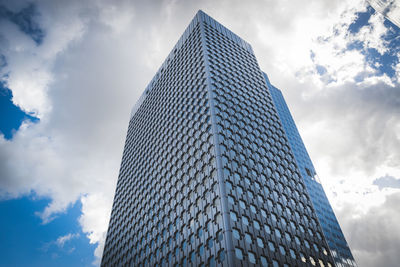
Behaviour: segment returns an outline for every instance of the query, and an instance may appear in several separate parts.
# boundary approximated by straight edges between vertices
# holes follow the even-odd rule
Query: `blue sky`
[[[77,201],[69,205],[64,212],[58,214],[57,219],[44,223],[37,213],[50,204],[51,199],[37,195],[34,190],[21,196],[0,200],[0,212],[3,216],[0,222],[0,247],[1,255],[0,266],[92,266],[95,261],[94,252],[96,245],[92,244],[79,223],[79,218],[82,214],[81,202]],[[40,119],[32,112],[25,111],[13,103],[13,92],[6,86],[7,74],[4,74],[0,83],[0,132],[6,140],[12,140],[13,136],[19,129],[22,123],[39,123]],[[36,45],[40,46],[46,34],[34,20],[34,16],[40,16],[34,4],[30,4],[17,12],[12,12],[0,4],[0,20],[6,20],[16,25],[18,29],[34,41]],[[1,54],[1,68],[7,67],[7,58]]]
[[[0,266],[92,266],[95,245],[89,244],[89,240],[83,232],[77,220],[81,214],[81,208],[80,203],[76,203],[72,206],[68,208],[67,212],[62,214],[55,220],[47,224],[43,224],[41,220],[35,213],[43,208],[48,204],[49,200],[35,197],[33,192],[31,195],[16,199],[8,200],[0,202],[0,213],[5,215],[0,222],[1,232],[1,239],[0,248],[2,253]],[[67,237],[66,241],[62,242],[62,237]],[[71,234],[71,238],[67,239],[69,234]]]
[[[388,42],[387,47],[389,48],[387,52],[382,55],[374,48],[363,49],[363,45],[361,42],[357,42],[351,43],[348,47],[348,49],[352,49],[361,50],[366,57],[368,62],[376,69],[381,73],[385,73],[391,78],[395,75],[395,71],[394,67],[398,62],[398,57],[397,55],[400,51],[400,31],[398,27],[390,21],[386,19],[384,22],[384,26],[389,29],[390,29],[387,35],[382,39]],[[368,20],[370,19],[371,15],[375,14],[375,10],[369,5],[366,12],[361,12],[357,13],[357,18],[349,27],[349,33],[356,34],[363,26],[368,25]],[[377,62],[380,66],[374,66]]]
[[[0,249],[2,253],[0,266],[92,266],[95,260],[94,255],[95,245],[88,242],[90,241],[82,230],[78,220],[81,215],[81,202],[76,202],[69,206],[65,212],[56,217],[58,218],[48,223],[44,223],[36,213],[42,210],[52,201],[38,196],[33,192],[21,197],[0,201],[0,214],[4,215],[0,223]],[[0,113],[3,117],[0,121],[0,131],[7,140],[11,140],[13,135],[25,120],[34,123],[38,123],[39,119],[27,113],[22,110],[12,102],[12,92],[2,84],[0,86]],[[63,242],[61,241],[63,237],[67,239]]]
[[[399,193],[400,170],[399,139],[396,129],[400,129],[400,28],[373,10],[365,1],[324,1],[304,8],[304,16],[299,16],[296,4],[284,7],[279,3],[264,4],[258,1],[245,6],[238,1],[236,6],[224,1],[216,5],[209,1],[149,4],[139,3],[114,5],[110,3],[81,3],[77,1],[0,3],[0,133],[0,213],[4,215],[0,221],[0,266],[89,266],[99,264],[131,107],[198,9],[202,9],[252,44],[262,69],[267,72],[273,84],[282,89],[346,236],[360,266],[375,266],[379,261],[391,266],[400,259],[397,252],[375,244],[400,245],[400,236],[388,234],[373,222],[380,217],[376,210],[392,212],[387,226],[400,230],[392,221],[400,217],[400,210],[392,206]],[[377,232],[367,241],[357,229]],[[271,10],[268,16],[258,10]],[[299,4],[302,8],[307,5],[306,1]]]
[[[17,106],[13,104],[12,99],[12,92],[1,83],[0,86],[0,113],[4,115],[0,123],[0,130],[6,139],[11,139],[14,132],[18,130],[23,121],[28,120],[35,123],[39,121],[39,119],[23,111]]]

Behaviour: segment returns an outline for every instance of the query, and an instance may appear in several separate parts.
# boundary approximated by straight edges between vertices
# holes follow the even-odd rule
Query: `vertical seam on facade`
[[[233,242],[231,232],[231,227],[230,223],[228,205],[226,197],[226,193],[224,183],[222,165],[221,158],[221,154],[219,149],[218,136],[217,126],[215,120],[215,115],[214,100],[210,78],[210,74],[208,58],[207,59],[208,54],[206,46],[206,37],[204,31],[204,16],[201,11],[200,23],[201,41],[203,50],[205,70],[206,74],[206,83],[208,94],[209,103],[211,119],[211,124],[212,134],[214,142],[215,161],[216,163],[217,175],[219,186],[222,218],[224,226],[224,236],[225,244],[228,266],[233,266]]]

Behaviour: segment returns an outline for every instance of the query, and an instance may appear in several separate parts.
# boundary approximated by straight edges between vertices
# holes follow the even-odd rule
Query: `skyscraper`
[[[101,266],[129,265],[134,266],[216,266],[299,266],[304,265],[333,266],[334,262],[307,189],[265,79],[249,44],[204,13],[199,11],[187,28],[132,110]]]

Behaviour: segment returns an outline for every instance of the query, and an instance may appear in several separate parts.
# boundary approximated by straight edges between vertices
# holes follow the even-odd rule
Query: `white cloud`
[[[388,48],[387,47],[387,41],[383,38],[388,32],[388,28],[385,27],[383,23],[385,18],[379,13],[374,13],[370,18],[368,22],[370,24],[361,28],[358,33],[354,37],[354,41],[359,41],[363,43],[365,49],[370,48],[374,48],[382,55],[387,52]]]
[[[58,251],[52,253],[52,258],[59,257],[59,252],[64,251],[68,253],[68,254],[72,253],[75,249],[74,245],[69,246],[68,245],[66,249],[64,249],[65,244],[71,241],[72,240],[80,237],[80,233],[68,233],[68,234],[61,236],[60,236],[55,240],[53,240],[49,242],[44,243],[41,248],[38,248],[44,252],[48,253],[50,248],[54,247],[58,247]]]
[[[95,264],[99,264],[102,254],[105,240],[106,236],[106,230],[108,226],[109,221],[109,217],[108,217],[111,212],[110,205],[113,199],[111,194],[105,194],[101,192],[97,194],[92,194],[85,196],[81,198],[82,206],[82,215],[79,219],[83,231],[86,232],[91,244],[99,244],[95,250],[95,255],[96,257]]]
[[[76,201],[82,201],[82,214],[78,221],[92,244],[98,244],[95,254],[98,262],[102,252],[130,113],[130,109],[198,9],[202,9],[252,44],[262,69],[268,73],[273,84],[282,89],[318,171],[334,207],[341,211],[349,207],[363,216],[375,205],[385,205],[385,199],[395,191],[378,190],[372,183],[376,178],[388,174],[399,178],[400,152],[395,149],[400,146],[399,82],[376,72],[360,51],[346,49],[347,45],[355,40],[362,41],[366,47],[373,47],[384,53],[386,43],[381,40],[386,31],[382,24],[382,17],[375,15],[370,19],[371,24],[352,37],[346,31],[356,17],[354,13],[367,10],[364,1],[319,1],[311,3],[305,0],[288,3],[284,1],[249,2],[235,1],[161,1],[157,2],[101,1],[41,1],[36,4],[41,15],[36,18],[46,34],[42,45],[38,46],[10,22],[0,22],[0,30],[2,34],[1,51],[5,54],[8,64],[3,73],[8,73],[7,83],[14,95],[14,102],[27,111],[34,111],[42,120],[37,124],[25,123],[9,142],[0,137],[0,198],[12,198],[35,191],[38,196],[50,197],[53,201],[39,214],[45,223],[50,221]],[[369,222],[347,217],[340,212],[338,216],[350,244],[358,244],[363,237],[349,233],[355,223],[365,225]],[[9,8],[16,12],[25,5],[20,2]],[[316,71],[316,65],[323,66],[327,71],[322,75]],[[366,259],[372,255],[358,254]],[[314,54],[314,59],[310,58],[310,49]]]
[[[65,243],[68,241],[73,240],[71,239],[78,238],[80,235],[78,233],[74,234],[70,233],[64,236],[60,236],[59,238],[57,238],[56,242],[57,246],[60,246],[58,247],[63,248]]]
[[[0,30],[3,41],[1,45],[1,53],[6,57],[7,65],[2,69],[0,75],[9,74],[5,80],[8,87],[12,89],[13,93],[13,102],[24,110],[32,112],[37,116],[41,117],[50,112],[52,106],[51,100],[48,99],[48,89],[53,81],[52,67],[57,55],[61,53],[74,41],[79,40],[84,31],[85,22],[78,11],[82,6],[72,5],[53,5],[50,0],[46,5],[40,5],[41,11],[45,16],[36,15],[32,18],[44,29],[46,35],[43,44],[38,46],[29,36],[21,32],[16,25],[5,19],[0,21]],[[26,8],[30,3],[23,4],[20,0],[20,8]],[[8,9],[13,3],[6,2],[5,5]],[[18,9],[13,12],[19,12]]]
[[[377,205],[362,213],[358,211],[356,206],[352,203],[348,203],[340,211],[338,215],[342,220],[343,229],[348,235],[348,239],[352,240],[351,248],[359,266],[373,267],[374,266],[384,266],[393,267],[397,266],[400,260],[400,256],[398,252],[400,245],[400,226],[398,222],[400,219],[400,210],[398,204],[400,200],[400,192],[389,195],[385,198],[383,203]]]

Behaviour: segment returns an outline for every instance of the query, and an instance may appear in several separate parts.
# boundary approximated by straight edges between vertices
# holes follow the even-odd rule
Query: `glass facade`
[[[356,266],[356,264],[330,204],[323,189],[310,158],[298,131],[294,121],[288,108],[281,91],[272,85],[269,80],[267,74],[264,73],[268,88],[270,92],[285,131],[300,171],[300,173],[303,178],[310,197],[323,230],[326,239],[335,262],[336,266],[341,267],[349,267]]]
[[[187,28],[132,110],[101,266],[303,266],[333,266],[334,262],[300,170],[264,77],[250,45],[200,10]]]

